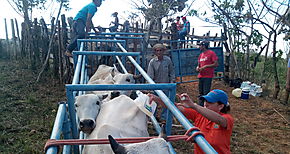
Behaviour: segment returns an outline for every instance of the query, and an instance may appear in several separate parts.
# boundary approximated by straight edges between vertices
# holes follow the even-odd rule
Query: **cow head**
[[[113,79],[115,85],[116,84],[135,84],[135,82],[134,75],[129,73],[124,73],[126,74],[120,73],[119,73],[115,75]],[[125,95],[129,96],[131,95],[131,91],[129,90],[130,91],[126,90],[128,91],[119,91],[120,93],[120,95]]]
[[[105,97],[101,95],[89,94],[84,94],[86,95],[77,96],[76,99],[75,104],[75,108],[77,115],[79,119],[80,120],[78,125],[79,129],[85,133],[89,133],[95,128],[96,124],[96,119],[100,110],[101,101]]]
[[[126,74],[120,73],[118,73],[114,76],[113,81],[114,79],[114,84],[134,84],[135,82],[134,75],[129,73],[124,73]]]

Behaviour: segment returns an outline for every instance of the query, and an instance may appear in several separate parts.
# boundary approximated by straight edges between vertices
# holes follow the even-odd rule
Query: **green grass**
[[[16,61],[10,62],[6,60],[0,59],[0,86],[1,84],[0,93],[0,119],[1,123],[0,128],[0,153],[30,153],[42,153],[44,145],[47,139],[49,139],[50,135],[56,112],[54,111],[57,107],[57,102],[65,100],[65,94],[64,85],[58,84],[56,80],[45,74],[44,77],[40,83],[35,83],[35,79],[37,74],[29,70],[28,67]]]

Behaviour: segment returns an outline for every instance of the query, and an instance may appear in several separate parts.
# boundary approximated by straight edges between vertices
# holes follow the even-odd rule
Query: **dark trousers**
[[[211,89],[212,78],[199,78],[199,104],[200,106],[204,106],[204,99],[201,99],[200,97],[209,93]]]
[[[72,35],[71,39],[72,38],[70,43],[67,48],[68,51],[71,52],[77,47],[77,39],[84,39],[85,37],[85,26],[86,28],[85,22],[79,19],[73,22],[72,29]]]
[[[109,27],[109,31],[112,32],[117,32],[118,26],[117,25]]]
[[[185,36],[187,35],[187,31],[185,30],[180,30],[182,31],[178,31],[178,36],[180,40],[185,40]]]

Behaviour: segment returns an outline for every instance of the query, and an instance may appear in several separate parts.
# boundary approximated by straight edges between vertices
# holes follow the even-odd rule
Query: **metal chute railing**
[[[74,103],[74,97],[78,94],[75,92],[79,91],[79,96],[83,91],[100,90],[105,90],[103,89],[110,90],[154,90],[164,102],[169,110],[168,114],[167,118],[170,117],[171,112],[187,130],[193,127],[193,126],[173,104],[176,88],[176,84],[155,84],[154,82],[130,54],[128,57],[131,62],[147,81],[149,84],[122,85],[85,85],[88,79],[86,72],[85,66],[86,62],[86,56],[90,54],[96,54],[93,52],[86,53],[83,49],[83,43],[80,43],[80,52],[74,52],[75,69],[73,81],[71,85],[66,85],[67,93],[67,97],[68,99],[67,104],[69,113],[70,121],[69,125],[72,131],[72,138],[76,139],[79,137],[77,125],[76,124],[78,120],[76,116],[73,103]],[[205,153],[216,153],[215,151],[208,143],[203,137],[199,135],[195,137],[196,144],[197,143]],[[111,40],[117,43],[117,44],[124,53],[125,54],[129,54],[121,44],[116,40]],[[155,123],[156,128],[157,132],[160,132],[160,128],[156,120],[152,119],[153,123]],[[166,89],[170,91],[169,94],[170,99],[163,93],[162,89]],[[69,145],[63,149],[63,153],[67,153],[71,150]],[[172,122],[172,118],[168,118],[167,123],[168,127],[171,127]],[[74,153],[79,153],[79,146],[74,146]],[[53,132],[51,138],[60,139],[54,134],[58,134],[59,132]],[[60,125],[61,120],[56,119],[56,126]],[[171,148],[171,152],[175,153],[172,146],[170,144]],[[69,136],[64,136],[65,140],[69,138]],[[116,52],[112,52],[112,54],[116,53],[121,55],[121,53]],[[62,108],[60,112],[66,112]],[[78,40],[81,41],[88,41],[86,40]],[[60,115],[66,115],[61,113],[60,113]]]

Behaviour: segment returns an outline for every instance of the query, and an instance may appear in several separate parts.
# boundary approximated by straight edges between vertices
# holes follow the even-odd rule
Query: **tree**
[[[48,0],[7,0],[8,2],[14,10],[16,12],[22,16],[24,17],[24,21],[32,20],[32,13],[34,8],[39,9],[46,9],[45,5],[47,1]],[[56,2],[63,3],[64,7],[68,8],[68,6],[69,0],[55,0]]]
[[[232,74],[231,78],[237,76],[246,79],[255,79],[253,71],[262,52],[265,52],[264,70],[262,74],[260,74],[260,80],[267,80],[265,73],[270,71],[274,79],[275,89],[274,98],[277,98],[280,89],[279,85],[279,81],[276,63],[281,56],[282,51],[277,49],[277,37],[280,35],[285,35],[285,40],[289,39],[289,20],[290,22],[289,0],[249,0],[235,0],[231,1],[227,0],[210,0],[212,6],[212,10],[215,14],[213,19],[207,19],[203,20],[211,23],[215,22],[220,25],[223,25],[224,29],[224,37],[228,39],[227,43],[230,46],[225,46],[230,50],[230,54],[233,60],[234,64],[231,70]],[[269,63],[267,57],[270,53],[272,58],[271,67],[267,67]],[[191,13],[197,16],[201,13],[196,10],[192,10]],[[272,48],[272,52],[267,52]],[[268,41],[263,42],[264,39]]]

